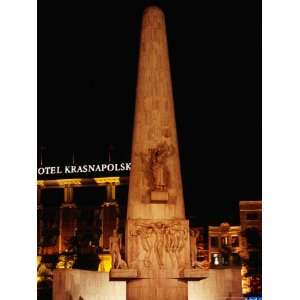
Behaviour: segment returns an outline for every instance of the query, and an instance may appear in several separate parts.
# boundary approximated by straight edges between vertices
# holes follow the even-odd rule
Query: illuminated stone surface
[[[197,280],[205,278],[207,278],[209,273],[209,270],[198,269],[194,268],[189,268],[191,269],[184,269],[184,270],[180,272],[180,277],[183,279]]]
[[[93,271],[79,270],[74,269],[72,270],[61,269],[59,270],[55,270],[54,274],[53,289],[53,299],[58,300],[71,300],[69,299],[78,300],[126,300],[126,282],[118,281],[119,282],[109,281],[109,273],[101,273]]]
[[[197,281],[188,281],[188,299],[191,300],[242,300],[241,281],[241,272],[240,268],[228,268],[224,269],[209,269],[209,277],[203,280]]]
[[[127,218],[156,219],[184,219],[185,217],[177,138],[171,80],[165,24],[163,12],[158,7],[150,7],[145,10],[142,25],[136,97],[134,127],[131,159],[132,165],[130,176]],[[168,193],[168,202],[164,204],[150,204],[152,191],[163,191]]]
[[[189,242],[189,224],[185,217],[183,194],[179,158],[172,89],[164,15],[158,7],[150,7],[145,10],[142,22],[136,101],[131,161],[132,165],[129,183],[129,193],[127,211],[126,238],[126,258],[129,268],[137,270],[138,278],[127,281],[127,299],[132,300],[148,299],[165,300],[171,299],[184,300],[188,298],[187,281],[182,279],[180,272],[185,269],[191,268]]]
[[[110,273],[110,278],[111,280],[116,279],[122,279],[124,280],[129,279],[133,279],[138,277],[137,270],[135,269],[112,269]]]

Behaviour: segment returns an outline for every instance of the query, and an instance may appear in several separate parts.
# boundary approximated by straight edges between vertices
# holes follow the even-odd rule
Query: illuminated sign
[[[86,173],[107,172],[129,171],[130,171],[131,167],[131,163],[127,163],[123,162],[122,163],[96,164],[74,165],[64,166],[52,166],[42,167],[38,168],[38,175],[44,175],[65,174],[73,174]]]

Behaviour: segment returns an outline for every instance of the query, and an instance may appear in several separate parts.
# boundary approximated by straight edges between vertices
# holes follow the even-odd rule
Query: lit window
[[[228,244],[228,237],[223,237],[221,238],[222,246],[227,246]]]
[[[216,253],[212,253],[212,264],[217,266],[221,264],[220,255],[221,254]]]

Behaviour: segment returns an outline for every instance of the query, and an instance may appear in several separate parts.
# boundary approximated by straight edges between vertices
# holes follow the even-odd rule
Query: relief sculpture
[[[158,145],[157,147],[148,149],[148,153],[142,153],[136,154],[141,157],[142,164],[144,167],[144,171],[151,191],[166,191],[168,187],[169,175],[168,169],[166,163],[168,157],[174,153],[174,147],[164,142]]]
[[[172,267],[176,267],[180,268],[184,266],[184,262],[181,256],[181,252],[184,247],[188,237],[188,232],[185,225],[179,222],[163,223],[165,222],[153,222],[149,223],[143,222],[136,222],[135,226],[135,230],[131,232],[131,236],[138,236],[140,239],[142,248],[144,251],[143,261],[144,267],[148,268],[153,265],[153,257],[160,268],[164,268],[166,265],[166,256],[168,256],[171,263]]]
[[[144,261],[144,266],[146,267],[150,267],[152,264],[150,258],[153,246],[153,244],[151,238],[153,231],[152,227],[147,224],[139,223],[140,224],[136,225],[136,229],[135,232],[132,232],[131,235],[140,237],[142,247],[146,254],[143,261]]]
[[[168,177],[167,179],[166,161],[168,157],[172,154],[172,147],[167,145],[166,143],[159,144],[156,148],[150,149],[150,165],[152,177],[152,184],[153,182],[152,189],[155,191],[163,191],[167,189],[167,185]]]
[[[183,268],[184,263],[181,259],[181,255],[180,254],[183,249],[185,245],[185,241],[187,240],[187,230],[184,225],[179,222],[175,222],[170,226],[168,227],[167,232],[167,239],[166,250],[169,254],[171,260],[175,265],[175,259],[177,264],[178,268]]]

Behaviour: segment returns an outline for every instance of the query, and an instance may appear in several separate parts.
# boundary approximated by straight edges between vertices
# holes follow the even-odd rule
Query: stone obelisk
[[[134,124],[131,162],[132,166],[130,175],[127,211],[125,247],[127,267],[111,270],[110,275],[111,280],[127,280],[127,300],[145,300],[149,299],[162,300],[187,300],[188,296],[187,280],[208,277],[202,270],[191,269],[189,234],[189,224],[185,217],[182,185],[174,108],[165,23],[163,12],[157,7],[148,7],[144,13],[142,23]]]
[[[126,231],[126,258],[129,269],[137,270],[137,277],[127,281],[127,300],[151,299],[163,300],[172,299],[182,300],[187,298],[187,283],[184,279],[183,270],[190,267],[189,244],[189,226],[185,216],[176,127],[166,32],[164,14],[158,7],[151,6],[145,10],[142,21],[138,75],[131,162],[132,166],[130,175]]]

